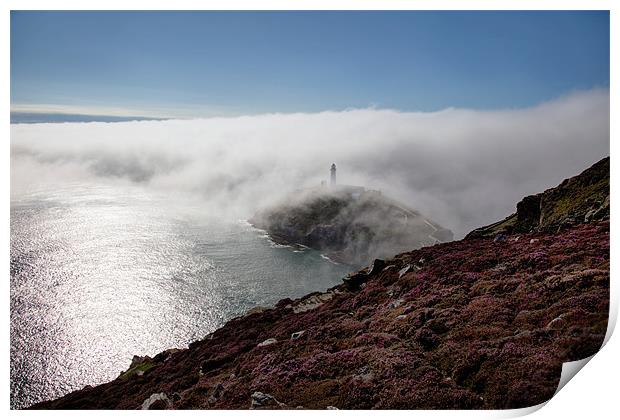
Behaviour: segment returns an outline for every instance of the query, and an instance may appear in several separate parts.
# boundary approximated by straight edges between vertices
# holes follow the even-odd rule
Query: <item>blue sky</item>
[[[190,116],[233,115],[273,112],[307,112],[372,107],[414,111],[430,111],[451,107],[482,109],[526,107],[577,91],[609,86],[609,12],[347,12],[11,12],[11,109],[40,112],[98,113],[115,115]]]

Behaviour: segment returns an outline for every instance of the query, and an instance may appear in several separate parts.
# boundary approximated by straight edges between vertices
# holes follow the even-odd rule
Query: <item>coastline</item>
[[[166,394],[172,408],[250,408],[257,404],[255,393],[267,395],[264,408],[327,408],[517,408],[541,402],[551,397],[558,383],[561,361],[589,356],[599,348],[607,326],[608,267],[608,221],[570,227],[558,234],[544,233],[511,235],[500,243],[488,238],[456,241],[405,253],[385,261],[385,266],[379,270],[363,270],[357,273],[364,280],[355,290],[343,284],[296,299],[283,299],[271,308],[256,308],[180,351],[165,351],[155,356],[139,376],[137,366],[130,367],[136,373],[96,387],[74,392],[55,401],[38,404],[31,408],[138,408],[154,394]],[[547,280],[539,274],[550,268],[549,261],[558,261],[552,272],[567,273],[553,280],[555,285],[538,299],[526,298]],[[522,393],[520,377],[525,374],[537,379],[526,382],[532,391]],[[562,332],[575,327],[582,333],[571,338]],[[479,254],[464,265],[455,257]],[[508,283],[502,279],[511,272],[519,276]],[[550,299],[545,308],[536,306],[540,299]],[[406,390],[401,400],[396,389]],[[506,327],[516,322],[517,331]],[[462,272],[454,272],[454,266],[460,266]]]
[[[345,276],[342,283],[322,292],[314,292],[297,299],[284,298],[271,307],[258,307],[230,321],[201,340],[189,344],[188,349],[164,351],[153,357],[135,357],[128,370],[112,382],[76,391],[58,399],[33,405],[33,409],[87,408],[128,409],[136,408],[267,409],[297,408],[382,409],[416,408],[435,409],[514,409],[541,404],[555,395],[563,363],[592,356],[601,347],[607,330],[609,307],[609,161],[608,157],[558,186],[520,201],[513,218],[520,222],[498,231],[497,223],[476,230],[463,240],[448,242],[402,253]],[[542,208],[554,217],[541,218],[526,205],[534,200],[546,200]]]

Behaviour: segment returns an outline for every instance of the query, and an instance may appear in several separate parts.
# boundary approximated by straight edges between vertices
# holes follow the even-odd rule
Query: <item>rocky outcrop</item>
[[[356,290],[361,286],[373,276],[380,272],[385,266],[385,261],[379,259],[375,259],[372,265],[368,269],[347,275],[343,280],[344,284],[351,290]]]
[[[326,252],[334,260],[355,266],[363,266],[374,258],[383,258],[405,251],[452,240],[452,232],[427,219],[417,212],[374,191],[369,191],[353,195],[344,190],[333,188],[324,188],[298,192],[287,197],[285,202],[257,213],[250,221],[254,226],[266,230],[275,241],[285,243],[300,244]]]
[[[564,180],[561,184],[542,193],[526,197],[518,203],[516,213],[499,222],[473,231],[467,235],[466,239],[485,237],[494,237],[500,234],[520,233],[536,231],[549,231],[575,224],[609,219],[609,198],[610,194],[609,183],[609,169],[610,159],[607,157],[598,162],[577,176]]]
[[[160,408],[193,409],[303,408],[312,409],[500,409],[525,407],[545,402],[555,393],[563,363],[591,356],[600,348],[606,333],[609,309],[609,220],[592,214],[586,223],[587,206],[574,202],[566,213],[548,213],[558,205],[546,200],[538,217],[527,199],[522,210],[523,220],[539,220],[525,233],[504,231],[498,239],[487,236],[435,245],[375,261],[372,265],[348,276],[346,282],[323,293],[314,293],[296,300],[284,299],[271,308],[236,317],[204,339],[190,344],[188,349],[134,360],[133,369],[147,362],[154,364],[141,375],[123,375],[111,382],[77,391],[57,400],[36,404],[37,409],[101,408],[112,409]],[[567,217],[550,215],[571,213],[585,216],[574,223],[556,224]],[[598,187],[590,189],[594,196],[582,195],[580,201],[595,203],[600,197]],[[568,180],[563,188],[582,188]]]

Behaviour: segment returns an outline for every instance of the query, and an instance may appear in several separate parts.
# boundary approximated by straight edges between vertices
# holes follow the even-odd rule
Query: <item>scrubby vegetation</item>
[[[510,235],[502,241],[483,239],[443,244],[400,255],[386,262],[383,271],[368,277],[359,290],[350,292],[344,285],[334,288],[332,297],[320,305],[297,313],[294,309],[313,297],[280,301],[276,307],[233,320],[207,338],[169,356],[140,376],[131,375],[89,390],[79,391],[40,408],[138,408],[151,394],[164,392],[171,397],[176,408],[249,408],[253,392],[264,392],[288,407],[323,408],[330,406],[341,408],[513,408],[539,404],[552,396],[558,383],[562,362],[584,358],[598,351],[606,330],[609,299],[609,223],[600,222],[576,226],[557,234]],[[272,337],[271,344],[258,346]],[[408,266],[410,271],[399,275]]]
[[[40,404],[34,408],[137,408],[156,405],[169,408],[333,408],[348,409],[381,408],[495,409],[531,406],[551,398],[559,381],[562,363],[591,356],[600,348],[606,332],[609,307],[609,208],[599,197],[583,196],[580,191],[603,191],[593,179],[573,179],[543,194],[544,208],[559,208],[570,193],[589,204],[572,203],[561,216],[552,218],[548,226],[539,221],[526,232],[500,232],[479,230],[476,238],[441,244],[401,254],[347,276],[344,283],[324,293],[314,293],[296,300],[284,299],[271,308],[256,310],[233,320],[204,339],[191,344],[188,349],[164,352],[151,359],[155,365],[140,375],[123,375],[110,383],[77,391],[57,400]],[[592,177],[591,170],[577,177]],[[144,363],[145,358],[137,358],[134,363]]]

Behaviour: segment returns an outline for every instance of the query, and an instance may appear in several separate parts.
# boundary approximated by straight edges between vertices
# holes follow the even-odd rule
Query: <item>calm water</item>
[[[11,199],[10,299],[11,303],[11,407],[22,408],[42,400],[59,397],[73,390],[111,380],[128,367],[133,355],[155,354],[167,348],[182,347],[214,330],[230,319],[257,305],[270,305],[285,297],[295,297],[336,285],[349,268],[323,259],[318,252],[274,245],[264,233],[241,221],[221,222],[201,213],[199,206],[184,205],[151,195],[137,188],[92,187],[74,185],[61,190],[23,194]]]

